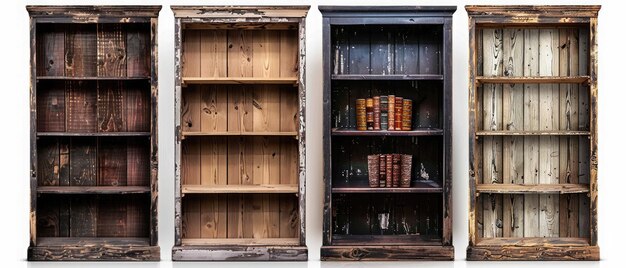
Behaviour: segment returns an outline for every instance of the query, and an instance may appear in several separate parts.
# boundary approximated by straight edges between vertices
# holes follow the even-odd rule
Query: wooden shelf
[[[586,193],[590,191],[589,184],[529,184],[525,185],[515,184],[478,184],[475,189],[479,193],[513,194],[526,194],[530,193],[541,194],[567,194]]]
[[[90,246],[105,246],[103,245],[124,247],[133,246],[150,246],[149,238],[137,237],[37,237],[37,247],[46,247],[69,246],[75,247]]]
[[[209,185],[182,185],[182,194],[207,194],[230,193],[298,193],[298,185]]]
[[[570,246],[576,247],[577,246],[589,246],[589,242],[588,238],[570,237],[499,237],[497,238],[480,238],[477,242],[477,246],[518,246],[522,247],[563,246],[563,247]]]
[[[589,136],[591,132],[587,131],[583,131],[561,130],[551,130],[547,131],[477,131],[475,136]]]
[[[491,77],[483,76],[479,76],[475,78],[477,83],[488,84],[486,83],[495,84],[513,84],[528,83],[532,84],[547,83],[564,83],[579,84],[588,82],[591,78],[588,76],[547,76],[525,77],[512,77],[490,76]]]
[[[260,246],[264,245],[268,246],[286,246],[299,245],[299,238],[185,238],[181,240],[183,246],[226,246],[230,245],[245,246]]]
[[[292,131],[294,132],[183,132],[183,136],[238,136],[290,136],[297,137],[298,133],[299,132]]]
[[[150,187],[146,186],[41,186],[37,187],[37,194],[139,194],[150,193]]]
[[[397,74],[383,75],[361,74],[340,74],[342,75],[333,74],[331,77],[332,80],[436,80],[443,81],[443,75],[429,74]]]
[[[48,137],[46,136],[55,137],[112,137],[119,137],[144,136],[149,137],[151,132],[86,132],[88,133],[82,132],[37,132],[37,137]]]
[[[390,245],[388,246],[397,245],[418,245],[441,246],[441,238],[433,235],[333,235],[332,240],[332,245]]]
[[[442,136],[444,132],[443,129],[427,128],[429,129],[418,129],[407,131],[401,131],[367,130],[364,131],[352,129],[347,129],[333,128],[331,131],[331,135],[336,136]]]
[[[147,80],[151,78],[152,77],[146,76],[148,77],[79,77],[59,76],[37,76],[37,80],[96,80],[94,81],[101,80],[115,80],[119,81],[128,80]]]
[[[388,187],[380,188],[375,188],[369,187],[366,180],[361,180],[360,183],[352,183],[348,185],[333,185],[332,189],[332,193],[440,193],[444,190],[437,182],[431,181],[428,182],[424,181],[413,182],[410,188],[386,188]]]
[[[198,84],[297,84],[299,78],[295,77],[183,77],[181,82],[185,85]]]

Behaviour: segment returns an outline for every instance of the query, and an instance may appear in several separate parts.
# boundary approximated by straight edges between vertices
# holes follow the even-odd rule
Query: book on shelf
[[[369,186],[373,188],[375,188],[379,186],[379,177],[380,173],[379,168],[379,155],[368,155],[368,174]]]
[[[368,172],[368,182],[370,187],[385,187],[389,188],[394,187],[410,187],[412,175],[412,155],[404,154],[376,154],[367,156]]]
[[[393,172],[392,177],[392,187],[398,187],[399,185],[400,178],[401,158],[400,154],[392,154],[392,168]]]
[[[373,108],[373,99],[371,98],[367,98],[366,101],[366,122],[367,130],[373,130],[374,121]]]
[[[356,126],[357,130],[361,130],[362,131],[367,129],[366,126],[366,100],[364,99],[357,99],[356,102]]]
[[[412,159],[412,155],[407,154],[403,154],[401,157],[400,186],[401,187],[405,188],[410,187],[411,183],[411,179]]]
[[[394,130],[395,126],[395,99],[396,99],[395,95],[389,95],[388,98],[388,130]]]
[[[381,129],[380,122],[380,97],[378,96],[374,96],[373,99],[373,130],[379,130]]]
[[[386,187],[386,155],[382,154],[380,154],[379,157],[379,186],[382,187]]]
[[[395,100],[395,124],[394,129],[398,131],[403,129],[402,128],[403,110],[403,98],[401,97],[396,97]]]
[[[386,187],[392,187],[393,183],[393,159],[391,155],[387,155],[385,156],[386,162],[385,166],[386,168]]]
[[[388,96],[380,96],[380,129],[383,130],[387,130],[388,128]]]
[[[410,131],[412,128],[412,104],[413,104],[412,100],[408,99],[403,99],[403,105],[402,111],[403,109],[402,118],[402,130],[406,131]]]

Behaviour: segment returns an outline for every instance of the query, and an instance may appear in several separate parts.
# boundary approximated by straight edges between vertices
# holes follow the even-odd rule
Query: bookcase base
[[[561,261],[579,260],[592,261],[598,261],[600,257],[598,246],[578,246],[574,247],[570,246],[565,247],[553,246],[500,246],[496,247],[474,246],[467,247],[467,260],[474,261]]]
[[[306,246],[174,246],[172,250],[172,260],[175,261],[308,261],[308,250]]]
[[[69,245],[65,246],[32,246],[28,248],[28,261],[160,261],[160,246],[139,246],[135,245],[131,246],[107,245],[76,246]]]
[[[454,259],[454,246],[377,246],[358,245],[354,246],[321,246],[321,261],[386,261],[419,260],[438,260],[445,261]]]

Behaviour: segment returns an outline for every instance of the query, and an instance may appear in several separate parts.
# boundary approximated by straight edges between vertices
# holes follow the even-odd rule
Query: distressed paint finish
[[[262,7],[244,6],[221,7],[215,6],[172,6],[175,16],[175,112],[175,133],[176,137],[175,160],[175,245],[172,251],[172,260],[199,260],[208,261],[231,260],[250,260],[291,261],[308,259],[308,251],[306,247],[305,226],[305,189],[306,185],[305,158],[305,111],[306,107],[305,58],[305,19],[309,6]],[[298,75],[295,86],[298,90],[293,99],[298,101],[297,114],[294,118],[298,151],[296,160],[298,181],[297,188],[297,216],[298,242],[296,246],[265,245],[261,246],[233,245],[184,245],[183,240],[185,235],[183,218],[185,218],[182,204],[187,199],[182,192],[181,161],[181,144],[185,138],[182,131],[181,120],[182,93],[187,85],[183,85],[182,67],[183,63],[183,32],[187,29],[212,30],[293,30],[298,36],[298,49],[294,58],[294,67],[298,68]],[[239,106],[250,105],[234,110],[242,114],[242,120],[246,117],[246,131],[252,131],[252,123],[257,122],[258,131],[263,131],[261,123],[253,120],[253,110],[258,110],[265,105],[262,95],[257,101],[256,93],[267,92],[254,89],[253,94],[244,93],[244,86],[236,91],[234,87],[230,92],[241,92],[241,96],[253,98],[250,102],[246,101]],[[228,205],[240,204],[239,220],[268,220],[267,215],[260,215],[253,204],[252,198],[229,198]],[[255,46],[248,56],[249,68],[247,68],[246,57],[242,58],[245,66],[238,72],[245,77],[244,72],[249,75],[260,76],[252,73],[252,62]],[[258,228],[239,228],[232,234],[261,236],[265,234]],[[245,171],[237,181],[244,180],[242,184],[247,184],[248,176],[253,174]],[[267,209],[267,202],[279,201],[269,197],[260,206]],[[272,76],[271,73],[279,70],[266,70],[266,75]],[[229,96],[229,101],[240,101]],[[237,60],[229,63],[234,64],[242,63]],[[261,150],[261,143],[254,147]],[[259,141],[266,138],[253,138]],[[263,179],[275,179],[264,176]],[[280,202],[288,201],[285,197]],[[252,34],[249,41],[253,42]],[[240,148],[245,153],[246,148]],[[234,73],[228,75],[239,76]],[[256,116],[263,116],[259,112]],[[246,115],[249,108],[250,114]]]
[[[452,233],[452,173],[451,169],[452,65],[452,16],[456,7],[400,6],[361,6],[357,7],[335,6],[320,6],[323,23],[323,115],[324,124],[323,135],[324,160],[324,195],[322,260],[453,260]],[[372,148],[385,148],[381,143],[396,144],[403,144],[403,138],[411,147],[425,139],[426,147],[437,153],[427,165],[438,166],[436,176],[441,178],[440,195],[430,199],[424,192],[415,195],[429,201],[423,203],[436,202],[436,206],[423,206],[424,213],[409,225],[415,224],[417,220],[426,221],[431,214],[438,222],[440,233],[434,236],[435,241],[428,241],[420,236],[414,239],[388,234],[378,238],[369,229],[377,224],[370,220],[368,208],[377,209],[364,197],[349,197],[348,193],[366,192],[359,188],[345,186],[333,193],[333,181],[337,182],[341,179],[333,166],[345,167],[355,173],[364,166],[359,161],[361,155],[371,150],[364,147],[361,142],[370,142]],[[442,80],[442,83],[431,88],[442,93],[433,101],[426,101],[422,107],[417,106],[423,116],[416,120],[425,120],[424,125],[439,127],[438,131],[424,131],[419,138],[411,133],[403,133],[390,135],[350,130],[355,126],[354,109],[350,104],[358,96],[384,94],[389,90],[378,88],[396,82],[400,84],[407,80],[421,80]],[[351,234],[339,234],[334,225],[337,221],[355,223],[350,226]],[[411,204],[401,202],[384,202],[397,206],[399,210],[410,211]],[[348,156],[347,165],[342,159],[340,142],[344,142]],[[442,136],[437,145],[430,142],[428,136]],[[369,204],[350,209],[347,204]],[[429,227],[415,227],[421,232],[427,231]],[[432,113],[433,106],[439,108],[439,113]],[[407,86],[407,91],[414,90],[418,87]],[[344,211],[351,211],[351,215],[344,215]],[[364,86],[368,90],[358,90]],[[332,128],[347,128],[342,130]]]
[[[31,182],[30,245],[28,251],[28,260],[63,261],[86,260],[151,261],[158,261],[160,257],[160,249],[158,245],[157,220],[157,170],[158,166],[157,111],[158,88],[157,69],[157,17],[161,6],[27,6],[30,15],[31,31],[31,86],[30,91],[31,113]],[[69,23],[89,25],[96,23],[118,23],[120,28],[130,25],[129,23],[144,23],[150,25],[151,47],[150,93],[151,98],[150,115],[150,132],[100,133],[68,133],[64,132],[46,133],[46,139],[54,139],[57,135],[67,141],[72,140],[87,139],[94,142],[98,139],[111,136],[123,137],[142,136],[150,139],[150,188],[132,186],[127,189],[123,187],[100,188],[84,187],[68,187],[70,181],[60,180],[60,186],[51,188],[39,187],[37,183],[37,138],[37,67],[36,62],[37,36],[36,25],[54,23]],[[63,230],[58,233],[61,237],[37,237],[37,202],[40,194],[45,192],[59,196],[78,194],[82,195],[99,194],[150,194],[150,210],[145,217],[150,223],[150,231],[146,233],[146,237],[131,239],[122,237],[112,238],[82,238],[69,237],[68,230]],[[89,202],[89,205],[83,206],[80,210],[92,215],[85,224],[75,224],[77,233],[89,236],[96,233],[96,229],[87,230],[97,224],[91,220],[97,220],[98,214],[90,204],[96,202]],[[59,147],[60,170],[62,178],[68,174],[69,150],[66,143]],[[115,228],[126,228],[126,219],[110,225],[105,218],[99,225],[102,229],[102,233],[113,232],[117,235]],[[59,215],[71,221],[69,207],[61,206]],[[128,220],[137,221],[145,215],[138,216],[128,211]],[[141,232],[141,226],[130,226],[124,232]],[[69,228],[69,223],[59,221],[60,229]],[[126,205],[123,210],[115,211],[119,216],[126,212]],[[120,69],[122,76],[126,73],[125,63]],[[81,213],[73,216],[80,219]],[[79,230],[82,225],[88,229]],[[139,209],[137,213],[148,210]],[[122,172],[126,172],[124,164]],[[119,80],[126,80],[125,76]],[[126,39],[119,42],[125,43]]]
[[[597,59],[597,17],[600,6],[466,6],[470,21],[470,188],[470,222],[470,243],[466,253],[469,260],[599,260],[599,250],[597,243],[597,168],[597,120]],[[491,78],[483,76],[480,59],[475,55],[483,53],[477,34],[482,38],[484,30],[520,31],[524,49],[521,55],[506,43],[513,40],[505,39],[505,56],[510,55],[514,73],[520,67],[518,61],[523,61],[523,72],[514,74],[515,79],[509,79],[506,68],[503,76]],[[475,150],[481,150],[481,140],[504,136],[504,140],[523,139],[522,148],[515,150],[504,148],[504,157],[514,157],[504,161],[505,184],[476,185],[474,176],[483,170],[474,162],[483,156]],[[475,213],[484,194],[499,194],[512,203],[504,206],[504,238],[482,238],[475,228],[481,224]],[[481,103],[479,87],[488,84],[503,84],[505,91],[502,100],[504,107],[505,129],[483,130],[479,125]],[[515,94],[517,90],[523,91],[523,124],[515,113],[519,101]],[[521,205],[514,199],[515,195],[524,198]],[[517,178],[523,168],[523,179]],[[513,215],[521,213],[522,220]],[[519,90],[513,83],[522,84]],[[517,156],[514,151],[522,152]]]

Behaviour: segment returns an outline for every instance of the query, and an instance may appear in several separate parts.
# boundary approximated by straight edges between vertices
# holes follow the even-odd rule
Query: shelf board
[[[149,238],[139,237],[37,237],[37,247],[46,247],[69,246],[74,247],[97,246],[118,246],[122,247],[137,246],[149,246],[150,242]]]
[[[332,189],[332,193],[439,193],[443,192],[443,188],[435,181],[420,181],[412,183],[411,187],[407,188],[386,188],[388,187],[380,188],[381,187],[375,188],[369,187],[368,182],[362,179],[362,182],[356,183],[351,183],[347,185],[333,185]]]
[[[223,132],[183,132],[183,136],[290,136],[297,137],[298,133],[297,131],[289,132],[235,132],[231,131],[227,132],[221,131]]]
[[[563,130],[550,130],[546,131],[477,131],[475,136],[589,136],[591,131],[585,131]]]
[[[481,76],[477,76],[475,79],[477,83],[488,84],[486,83],[495,84],[511,84],[530,83],[534,84],[543,83],[566,83],[577,84],[589,82],[590,76],[546,76],[524,77],[511,77],[495,76],[491,77]]]
[[[37,132],[37,137],[43,137],[47,136],[56,137],[56,136],[61,137],[121,137],[142,136],[150,136],[151,132],[86,132],[88,133],[82,132]]]
[[[186,238],[182,239],[182,246],[233,246],[237,245],[258,246],[264,245],[271,246],[282,246],[299,245],[299,238]]]
[[[353,129],[337,128],[333,128],[331,131],[331,135],[336,136],[440,136],[444,133],[443,129],[434,128],[430,128],[416,129],[408,131],[401,131],[369,130],[365,130],[365,131]]]
[[[500,237],[496,238],[479,238],[475,246],[491,246],[495,247],[508,246],[531,247],[552,247],[556,246],[560,247],[575,246],[589,246],[589,242],[588,238],[570,237]]]
[[[271,185],[269,184],[265,185],[182,185],[182,194],[207,194],[230,193],[298,193],[298,185],[293,184],[285,185]]]
[[[363,74],[335,74],[331,75],[331,80],[436,80],[443,81],[443,75],[431,74],[393,74],[385,75]]]
[[[590,186],[587,184],[528,184],[524,185],[518,184],[478,184],[475,190],[479,193],[511,194],[567,194],[586,193],[590,191]]]
[[[147,80],[151,78],[152,77],[147,76],[143,77],[79,77],[59,76],[37,76],[37,80],[96,80],[94,81],[101,80],[115,80],[119,81],[128,80]]]
[[[442,242],[440,237],[432,235],[332,235],[332,245],[414,245],[437,246],[441,246]]]
[[[297,84],[299,78],[295,77],[183,77],[181,82],[185,85],[196,84],[293,84]]]
[[[146,186],[37,186],[37,194],[137,194],[150,193],[150,187]]]

